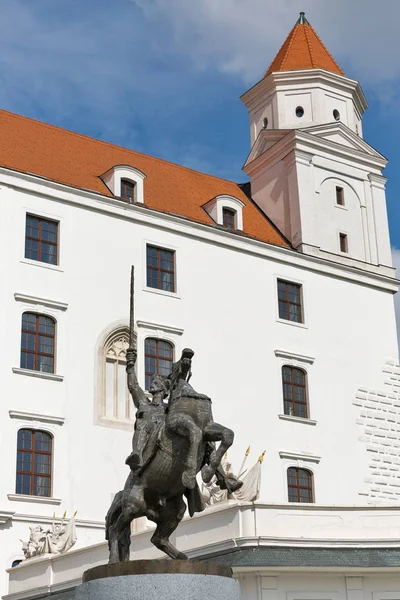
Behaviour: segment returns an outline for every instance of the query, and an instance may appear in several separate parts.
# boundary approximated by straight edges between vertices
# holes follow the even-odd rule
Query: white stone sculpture
[[[236,476],[243,482],[243,486],[233,494],[228,494],[227,490],[221,490],[214,477],[208,485],[203,483],[201,492],[203,499],[206,505],[211,505],[228,500],[233,499],[247,502],[251,502],[257,500],[259,496],[261,481],[261,467],[265,454],[265,450],[260,456],[255,464],[247,471],[245,468],[245,464],[250,453],[250,447],[248,447],[245,454],[242,464]],[[232,469],[232,465],[227,459],[226,455],[221,463],[227,475],[233,475]]]
[[[38,556],[60,554],[66,553],[76,542],[77,538],[76,534],[75,519],[75,514],[69,520],[65,520],[65,512],[61,522],[56,522],[54,515],[51,529],[45,529],[38,525],[30,527],[30,536],[29,541],[25,542],[21,540],[23,544],[22,547],[25,559],[30,559]]]

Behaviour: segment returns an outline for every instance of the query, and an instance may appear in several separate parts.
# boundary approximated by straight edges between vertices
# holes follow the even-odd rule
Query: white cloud
[[[298,11],[304,10],[311,23],[339,62],[344,61],[354,75],[376,82],[400,77],[398,25],[400,18],[400,0],[386,0],[378,5],[375,0],[307,0],[195,0],[130,0],[142,9],[147,18],[164,23],[165,42],[168,47],[190,56],[197,68],[215,67],[224,72],[237,74],[246,82],[255,82],[263,74],[297,18]]]

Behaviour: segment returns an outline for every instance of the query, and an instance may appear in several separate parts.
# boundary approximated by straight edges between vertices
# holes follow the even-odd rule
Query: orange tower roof
[[[344,74],[313,28],[305,17],[305,13],[302,12],[299,19],[290,33],[264,76],[265,77],[273,72],[282,71],[291,71],[307,69],[322,69],[342,75]]]

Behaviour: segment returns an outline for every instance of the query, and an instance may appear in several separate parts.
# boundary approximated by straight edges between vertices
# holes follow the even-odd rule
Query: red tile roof
[[[290,246],[286,240],[236,183],[199,172],[159,159],[21,116],[0,110],[0,165],[17,171],[31,173],[76,188],[83,188],[108,196],[113,196],[100,177],[115,165],[130,165],[145,173],[144,202],[145,206],[162,212],[173,213],[204,224],[216,224],[202,207],[211,199],[219,195],[231,195],[244,202],[243,213],[244,233],[259,240],[282,246]]]
[[[344,73],[327,49],[313,28],[304,17],[302,12],[301,17],[289,34],[281,48],[264,76],[265,77],[273,72],[282,71],[290,71],[319,68],[339,74],[344,76]]]

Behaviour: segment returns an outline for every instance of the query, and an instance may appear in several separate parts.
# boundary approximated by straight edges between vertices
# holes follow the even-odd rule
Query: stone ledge
[[[102,565],[86,570],[83,575],[82,582],[85,583],[98,579],[123,576],[136,575],[171,574],[187,574],[210,575],[232,578],[232,569],[228,565],[209,562],[205,562],[185,560],[178,560],[161,559],[157,560],[140,560]]]

